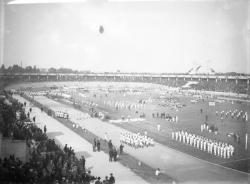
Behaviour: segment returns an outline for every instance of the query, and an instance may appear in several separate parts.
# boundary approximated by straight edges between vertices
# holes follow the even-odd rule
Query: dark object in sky
[[[104,28],[101,24],[101,26],[99,26],[99,32],[102,34],[104,32]]]

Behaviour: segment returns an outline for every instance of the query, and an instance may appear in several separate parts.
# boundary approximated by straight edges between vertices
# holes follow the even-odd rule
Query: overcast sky
[[[95,0],[95,4],[88,2],[84,3],[40,4],[6,5],[5,9],[4,44],[4,65],[18,64],[22,61],[23,66],[32,65],[43,68],[56,67],[67,67],[80,70],[105,71],[114,71],[118,69],[122,71],[135,72],[186,72],[195,65],[203,65],[212,67],[218,72],[250,72],[247,57],[247,0],[237,0],[229,1],[225,0],[213,1],[189,1],[133,2],[108,2]],[[101,24],[104,28],[104,33],[100,35],[99,30]]]

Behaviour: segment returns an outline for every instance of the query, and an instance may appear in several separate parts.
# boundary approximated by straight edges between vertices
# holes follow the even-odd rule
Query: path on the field
[[[113,173],[116,179],[116,183],[123,184],[147,184],[149,183],[138,176],[129,169],[125,167],[118,162],[109,162],[108,155],[103,152],[93,152],[92,144],[91,144],[78,135],[68,128],[53,118],[49,116],[38,108],[30,105],[30,103],[22,97],[16,95],[13,97],[19,100],[22,104],[25,100],[28,105],[27,105],[25,110],[28,111],[31,106],[32,109],[31,117],[36,116],[36,122],[37,126],[43,130],[45,124],[47,128],[47,135],[51,138],[55,139],[57,142],[63,146],[66,144],[74,149],[78,157],[79,156],[84,155],[86,159],[86,168],[89,168],[94,176],[100,176],[102,180],[111,173]]]
[[[134,149],[128,146],[125,146],[125,152],[147,164],[153,168],[159,168],[165,172],[169,176],[181,183],[237,183],[249,183],[250,179],[250,175],[230,169],[217,165],[211,164],[207,162],[197,159],[188,155],[172,149],[162,145],[162,144],[157,143],[154,147],[145,148],[141,149]],[[116,146],[120,146],[119,145],[120,132],[127,131],[123,129],[111,124],[103,122],[98,119],[83,119],[79,120],[79,116],[82,112],[77,110],[72,107],[57,102],[46,97],[40,97],[35,97],[35,100],[47,106],[53,110],[56,111],[60,110],[69,113],[70,119],[74,122],[79,124],[103,139],[106,131],[113,142]]]

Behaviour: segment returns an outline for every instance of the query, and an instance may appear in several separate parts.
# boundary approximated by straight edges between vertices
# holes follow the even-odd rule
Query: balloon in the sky
[[[99,31],[101,34],[104,33],[104,28],[101,24],[99,27]]]

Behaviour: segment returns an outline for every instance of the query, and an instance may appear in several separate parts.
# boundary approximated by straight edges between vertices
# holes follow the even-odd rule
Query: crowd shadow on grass
[[[58,136],[64,135],[63,132],[59,131],[54,131],[56,132],[48,132],[46,133],[48,137],[50,137],[54,138]]]
[[[92,157],[91,156],[88,152],[84,151],[78,151],[80,152],[75,152],[75,154],[77,158],[81,158],[81,156],[84,156],[85,159]]]
[[[63,133],[59,131],[54,131],[56,132],[50,132],[46,133],[48,137],[54,139],[57,144],[59,144],[62,148],[66,145],[64,145],[56,139],[57,136],[64,135]],[[85,158],[86,159],[91,157],[91,156],[88,152],[84,151],[78,151],[80,152],[75,152],[77,158],[81,158],[83,155]]]

